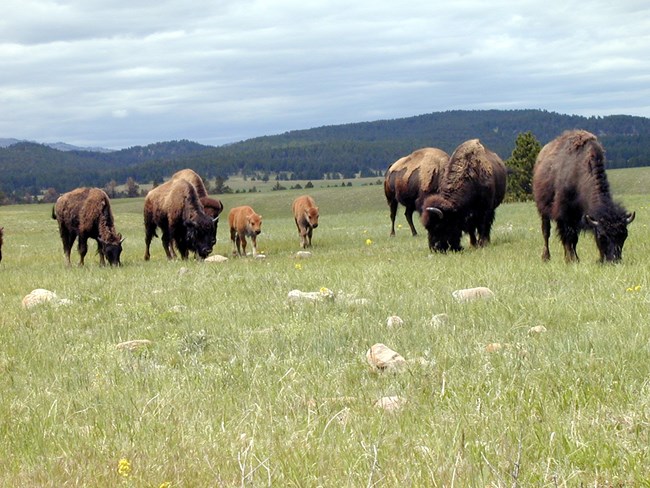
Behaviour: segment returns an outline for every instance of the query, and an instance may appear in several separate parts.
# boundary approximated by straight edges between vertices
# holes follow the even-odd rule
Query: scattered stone
[[[170,308],[170,311],[176,313],[182,313],[186,311],[187,309],[188,308],[184,305],[175,305]]]
[[[390,328],[396,328],[400,327],[404,325],[404,321],[399,316],[393,315],[394,316],[389,316],[387,319],[387,327]]]
[[[211,255],[204,260],[205,262],[214,263],[221,263],[225,262],[229,259],[228,258],[222,255]]]
[[[296,289],[289,292],[287,297],[289,302],[304,302],[308,303],[321,302],[330,300],[334,300],[334,293],[330,290],[326,288],[321,288],[321,290],[317,292],[304,292]]]
[[[308,251],[298,251],[297,253],[296,251],[295,257],[298,259],[307,259],[312,257],[312,253]]]
[[[58,297],[54,292],[44,289],[35,289],[22,299],[22,304],[23,308],[28,309],[32,308],[32,307],[47,303],[54,305],[68,305],[72,303],[72,301],[68,299]]]
[[[397,371],[403,368],[407,364],[405,359],[398,353],[389,348],[383,344],[378,343],[374,345],[367,351],[366,356],[367,361],[374,370],[383,371],[389,370],[393,371]]]
[[[133,351],[141,349],[147,347],[152,344],[152,341],[145,339],[141,339],[139,340],[132,340],[123,342],[116,345],[116,349],[125,350]]]
[[[266,259],[266,255],[264,254],[255,254],[253,257],[256,259],[261,260]]]
[[[398,396],[389,396],[381,398],[374,403],[375,407],[380,408],[388,412],[395,412],[402,409],[407,402],[405,398]]]
[[[449,316],[445,313],[440,313],[442,314],[437,314],[432,316],[430,324],[435,327],[441,327],[447,325],[449,321]]]
[[[540,334],[547,332],[547,331],[546,327],[542,325],[538,325],[538,326],[531,327],[528,332],[529,335]]]
[[[494,293],[490,289],[486,287],[477,287],[475,288],[461,289],[453,292],[452,295],[456,301],[461,302],[469,302],[474,301],[480,299],[490,299],[494,297]]]
[[[490,353],[494,353],[499,352],[503,349],[504,346],[500,343],[489,343],[491,344],[487,344],[485,348],[486,352]]]

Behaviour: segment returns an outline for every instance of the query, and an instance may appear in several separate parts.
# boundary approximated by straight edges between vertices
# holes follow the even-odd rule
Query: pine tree
[[[524,201],[532,199],[532,178],[535,161],[541,149],[541,145],[532,133],[529,131],[524,133],[520,133],[515,142],[515,147],[512,152],[511,157],[506,161],[509,171],[507,183],[507,190],[506,201]]]

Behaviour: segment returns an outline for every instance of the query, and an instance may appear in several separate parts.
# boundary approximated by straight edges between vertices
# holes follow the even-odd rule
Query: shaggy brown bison
[[[308,195],[305,195],[295,198],[292,204],[292,210],[294,218],[300,237],[300,244],[301,248],[311,247],[313,230],[318,227],[319,210],[315,203],[314,199]]]
[[[62,195],[57,200],[52,211],[52,218],[57,220],[62,241],[67,265],[70,265],[70,256],[74,241],[78,238],[78,249],[80,256],[80,265],[84,265],[84,261],[87,250],[87,242],[90,237],[98,242],[98,252],[101,266],[105,264],[105,259],[112,265],[119,266],[123,239],[122,235],[116,232],[109,198],[103,190],[96,188],[78,188]]]
[[[495,210],[504,198],[506,186],[506,167],[498,155],[484,147],[477,138],[465,142],[456,148],[445,167],[441,177],[437,194],[421,196],[416,204],[421,210],[421,220],[428,232],[429,248],[433,251],[458,251],[462,249],[460,242],[463,230],[468,233],[473,247],[486,245],[490,240],[490,233],[495,214]],[[474,233],[478,231],[478,242]]]
[[[205,213],[214,219],[217,218],[215,222],[215,233],[219,216],[223,210],[223,205],[220,200],[211,198],[208,195],[203,181],[197,173],[190,169],[183,169],[173,174],[170,180],[181,179],[186,180],[194,186],[198,196],[204,208]]]
[[[391,229],[390,235],[395,236],[395,219],[399,203],[405,207],[405,216],[413,236],[417,235],[412,218],[413,213],[416,209],[416,201],[422,196],[436,193],[438,189],[440,176],[449,159],[449,154],[437,148],[423,148],[415,151],[409,155],[399,159],[390,166],[385,174],[384,189],[386,198],[390,207]]]
[[[262,216],[257,214],[250,206],[239,206],[230,210],[228,218],[229,222],[231,242],[232,242],[233,255],[246,256],[247,236],[251,238],[253,250],[253,256],[257,256],[257,237],[261,232]]]
[[[215,231],[215,220],[206,214],[197,194],[195,187],[190,183],[182,179],[175,179],[167,182],[151,190],[145,198],[144,211],[145,239],[146,248],[144,257],[145,261],[150,259],[150,244],[153,237],[157,237],[155,228],[160,227],[162,233],[161,240],[168,259],[172,259],[176,256],[172,245],[175,243],[182,259],[187,259],[190,251],[194,252],[199,259],[204,259],[210,254],[216,242]]]
[[[0,227],[0,263],[2,260],[2,251],[3,239],[4,227]]]
[[[542,260],[550,260],[550,254],[548,246],[552,220],[556,221],[557,231],[564,248],[566,262],[578,261],[576,250],[579,233],[586,230],[593,232],[600,255],[600,261],[619,261],[622,256],[622,249],[628,234],[627,227],[635,218],[635,213],[629,213],[619,204],[613,202],[605,170],[605,157],[604,150],[595,135],[583,130],[573,130],[564,133],[543,147],[536,160],[533,177],[533,194],[540,217],[544,243]]]

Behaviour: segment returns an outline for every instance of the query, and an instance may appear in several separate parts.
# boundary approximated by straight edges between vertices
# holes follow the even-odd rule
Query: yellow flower
[[[626,292],[632,292],[635,290],[631,287],[628,287],[626,290]]]
[[[159,488],[170,488],[171,486],[171,482],[163,482],[160,486]]]
[[[397,228],[400,229],[402,228],[402,224],[398,224]]]
[[[637,292],[641,290],[641,285],[637,285],[634,287],[634,291],[638,291]]]
[[[365,244],[368,246],[372,245],[373,241],[370,239],[366,239]]]
[[[132,468],[130,463],[127,459],[123,458],[119,460],[118,465],[118,474],[126,478],[130,476]]]
[[[296,263],[295,265],[295,269],[297,270],[301,270],[302,268],[302,264],[300,263]]]

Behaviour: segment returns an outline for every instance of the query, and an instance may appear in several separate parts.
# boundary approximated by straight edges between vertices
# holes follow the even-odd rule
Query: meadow
[[[601,265],[592,235],[584,234],[578,246],[581,263],[565,265],[559,241],[553,236],[550,263],[541,262],[542,237],[533,203],[507,203],[498,208],[490,247],[444,255],[429,253],[424,229],[413,239],[400,208],[397,235],[390,239],[388,210],[381,186],[316,187],[308,191],[320,205],[321,217],[310,259],[296,259],[300,241],[290,213],[291,200],[305,190],[269,191],[223,195],[225,208],[214,253],[231,257],[226,215],[232,206],[250,204],[265,218],[258,246],[267,259],[231,258],[225,263],[166,261],[159,238],[152,243],[152,261],[144,262],[143,198],[112,201],[117,230],[125,236],[122,268],[99,267],[93,242],[84,267],[66,268],[51,205],[0,206],[0,225],[6,228],[0,279],[0,486],[123,486],[128,487],[261,486],[448,486],[650,486],[650,246],[649,171],[636,169],[609,172],[615,197],[637,213],[619,265]],[[398,373],[372,371],[365,353],[375,343],[384,343],[406,358],[409,367]],[[23,309],[21,299],[35,288],[49,289],[72,303]],[[488,286],[496,296],[490,300],[458,304],[451,295],[455,289]],[[325,286],[337,297],[321,303],[288,303],[289,290],[318,291]],[[392,412],[376,406],[377,399],[397,395],[406,401]],[[116,348],[120,342],[149,339],[150,345],[133,350]],[[401,316],[402,327],[387,328],[388,316]],[[448,315],[444,324],[430,320],[439,313]],[[530,333],[538,325],[546,332]]]

